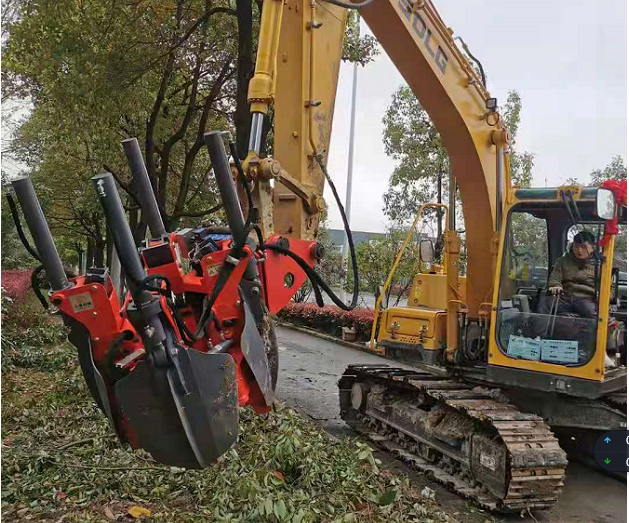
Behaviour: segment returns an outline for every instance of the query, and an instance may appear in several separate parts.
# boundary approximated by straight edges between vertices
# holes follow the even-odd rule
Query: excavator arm
[[[264,0],[258,59],[249,92],[252,116],[251,140],[246,164],[249,177],[259,180],[256,191],[263,218],[264,230],[299,238],[316,238],[324,180],[320,164],[327,160],[343,36],[347,10],[334,3],[310,0],[290,0],[283,4],[275,0]],[[472,317],[485,313],[492,296],[493,278],[487,268],[495,264],[502,203],[509,182],[504,157],[509,138],[496,109],[496,100],[491,98],[478,74],[456,44],[452,31],[446,26],[429,0],[373,0],[360,8],[360,13],[437,127],[449,156],[453,176],[459,185],[464,216],[471,225],[466,231],[468,284],[466,302]],[[265,160],[261,169],[259,157],[262,114],[266,114],[274,103],[274,160]],[[271,192],[270,179],[274,177],[282,181]],[[295,191],[297,183],[306,190]]]

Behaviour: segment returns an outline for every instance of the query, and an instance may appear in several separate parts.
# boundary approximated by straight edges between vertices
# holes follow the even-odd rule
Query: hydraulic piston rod
[[[109,172],[92,177],[99,201],[103,209],[107,225],[109,229],[125,275],[128,288],[132,291],[133,299],[137,309],[141,312],[145,325],[142,335],[147,347],[153,347],[162,343],[166,337],[162,323],[159,317],[161,310],[157,298],[147,290],[141,290],[137,293],[140,282],[146,277],[146,273],[135,245],[115,183],[113,176]]]
[[[47,223],[32,184],[30,177],[26,176],[11,181],[22,210],[29,230],[33,238],[36,248],[46,272],[47,277],[54,291],[59,291],[72,286],[67,277]]]
[[[137,185],[138,195],[142,209],[142,218],[148,226],[153,238],[159,238],[167,233],[161,216],[152,185],[150,181],[138,142],[136,138],[130,138],[121,142],[134,179]]]
[[[246,239],[245,222],[238,198],[223,142],[222,133],[219,131],[212,131],[204,135],[206,145],[211,159],[216,180],[224,207],[229,228],[236,244],[243,245]]]

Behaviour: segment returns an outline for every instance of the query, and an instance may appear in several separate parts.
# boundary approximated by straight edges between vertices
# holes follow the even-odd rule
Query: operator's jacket
[[[594,299],[596,295],[596,275],[592,256],[586,260],[580,260],[574,256],[571,247],[570,250],[556,260],[548,282],[548,287],[562,287],[564,292],[568,295],[575,298],[587,298]]]

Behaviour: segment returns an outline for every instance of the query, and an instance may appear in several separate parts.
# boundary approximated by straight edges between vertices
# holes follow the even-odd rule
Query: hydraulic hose
[[[331,4],[348,9],[352,9],[357,10],[366,7],[374,2],[376,0],[364,0],[361,2],[356,3],[344,2],[340,0],[322,0]]]

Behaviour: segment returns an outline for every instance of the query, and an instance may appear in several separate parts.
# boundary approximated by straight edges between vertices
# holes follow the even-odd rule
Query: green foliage
[[[359,307],[355,308],[350,311],[345,311],[333,305],[327,305],[320,307],[313,303],[298,303],[290,302],[277,314],[280,320],[300,326],[306,327],[318,332],[322,332],[338,338],[342,337],[342,327],[355,328],[357,335],[357,339],[361,341],[369,341],[374,317],[374,309]]]
[[[3,269],[12,269],[28,267],[34,263],[33,259],[23,246],[19,239],[15,225],[5,198],[6,190],[4,186],[2,188],[2,205],[0,206],[1,214],[1,226],[2,230],[1,241],[1,263]]]
[[[32,175],[51,227],[67,253],[75,256],[77,242],[88,243],[101,251],[108,241],[101,212],[93,195],[90,177],[106,170],[113,172],[122,187],[123,202],[131,209],[138,206],[120,143],[121,139],[137,136],[145,155],[148,171],[157,191],[158,201],[169,228],[192,224],[214,207],[219,196],[207,176],[211,167],[203,142],[203,132],[213,129],[234,131],[233,114],[238,110],[239,133],[248,132],[243,120],[242,103],[254,58],[254,44],[259,21],[249,12],[259,7],[228,0],[209,2],[199,0],[132,2],[93,0],[78,3],[70,0],[15,3],[3,23],[2,99],[31,101],[33,110],[17,130],[9,148],[13,158],[25,165]],[[366,64],[378,54],[377,42],[371,36],[358,37],[358,20],[352,16],[347,26],[344,59]]]
[[[112,519],[107,514],[123,519],[130,507],[137,505],[151,510],[151,522],[282,522],[294,523],[370,521],[376,523],[449,521],[432,501],[423,499],[406,478],[383,470],[368,445],[351,439],[331,440],[314,425],[287,408],[280,407],[270,415],[256,416],[248,409],[241,410],[239,442],[215,464],[205,470],[187,470],[159,465],[144,451],[133,451],[117,442],[105,417],[89,396],[78,364],[57,367],[53,373],[47,365],[3,368],[2,391],[3,480],[2,509],[4,518],[80,522],[94,522]],[[56,341],[44,346],[51,358],[73,358],[74,350],[69,344]]]
[[[521,278],[523,269],[527,265],[529,269],[538,268],[548,268],[548,236],[546,220],[534,217],[533,215],[523,212],[512,212],[510,220],[511,220],[509,232],[510,238],[508,245],[508,253],[507,262],[509,265],[508,272],[513,271],[514,278]]]
[[[91,186],[90,177],[105,170],[112,171],[130,192],[129,175],[120,144],[122,139],[136,135],[145,150],[148,170],[158,189],[158,200],[172,226],[188,215],[201,213],[215,202],[216,196],[207,182],[208,160],[203,145],[202,133],[209,128],[228,129],[235,90],[233,63],[237,37],[235,14],[228,2],[210,4],[199,0],[145,3],[93,0],[83,3],[62,0],[20,4],[19,15],[5,25],[8,36],[3,44],[3,97],[29,99],[34,109],[19,129],[11,153],[31,171],[54,233],[103,244],[106,231]]]
[[[383,118],[384,129],[383,136],[386,153],[398,162],[390,178],[388,189],[384,196],[384,213],[394,222],[407,221],[413,217],[421,205],[437,200],[436,183],[439,176],[446,185],[449,171],[449,161],[448,156],[442,144],[440,136],[425,110],[408,87],[403,86],[394,93],[392,101]]]
[[[515,147],[516,143],[517,135],[521,119],[520,117],[522,105],[521,97],[517,91],[511,89],[508,94],[506,103],[500,109],[502,117],[503,123],[509,132],[511,137],[510,172],[512,185],[516,185],[522,187],[530,187],[532,180],[532,172],[534,165],[534,154],[527,152],[518,152]]]
[[[17,367],[53,371],[65,367],[74,356],[73,352],[49,350],[51,345],[63,344],[66,340],[67,332],[61,321],[60,317],[53,317],[43,314],[41,304],[31,295],[25,300],[18,300],[14,302],[5,298],[3,292],[2,305],[2,312],[3,318],[2,325],[1,364],[3,372]]]
[[[627,168],[623,158],[619,155],[615,155],[612,159],[609,164],[602,169],[593,170],[590,174],[590,184],[594,186],[599,186],[606,180],[611,179],[619,181],[626,180],[627,178]]]
[[[379,45],[376,39],[370,35],[366,35],[360,36],[360,17],[358,11],[350,11],[348,18],[343,46],[342,60],[360,64],[364,66],[373,61],[380,53]]]
[[[361,243],[356,249],[361,289],[371,293],[377,298],[380,294],[380,288],[385,282],[408,231],[404,229],[391,227],[383,237]],[[409,288],[413,278],[419,269],[419,256],[415,244],[411,240],[400,263],[386,294],[386,302],[382,304],[386,307],[393,295],[396,299],[392,305],[400,300],[405,291]]]
[[[383,136],[386,153],[398,162],[389,180],[389,187],[384,196],[384,212],[393,221],[407,221],[413,218],[421,204],[437,201],[438,197],[437,188],[439,181],[443,184],[442,193],[442,201],[447,201],[447,187],[450,168],[448,155],[444,148],[439,134],[428,115],[408,86],[403,86],[396,91],[383,119],[384,129]],[[510,91],[506,103],[501,109],[503,121],[512,136],[512,148],[510,158],[512,183],[524,187],[530,186],[534,163],[532,154],[526,152],[518,153],[514,147],[519,125],[522,104],[519,94],[515,91]]]

